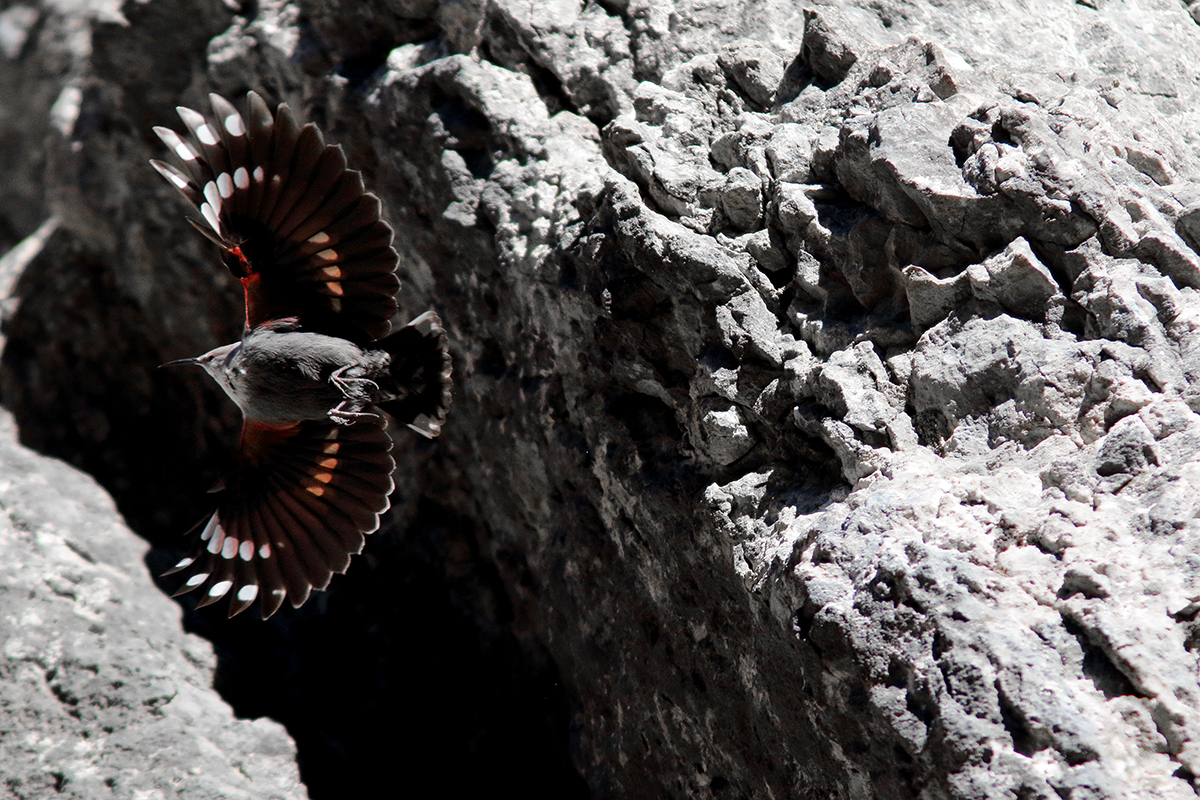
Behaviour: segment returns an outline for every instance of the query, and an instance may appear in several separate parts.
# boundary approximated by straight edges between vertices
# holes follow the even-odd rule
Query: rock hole
[[[345,58],[335,67],[334,73],[347,80],[348,88],[352,91],[361,87],[380,71],[386,68],[387,55],[400,44],[389,38],[380,38],[366,43],[363,49]]]
[[[936,710],[932,705],[927,698],[922,697],[916,692],[909,690],[906,694],[906,706],[907,710],[928,727],[933,722],[936,717]]]
[[[486,340],[483,345],[482,352],[477,363],[477,370],[482,374],[494,379],[498,379],[504,375],[507,370],[507,364],[502,351],[497,341],[493,340]]]
[[[935,660],[940,659],[942,655],[950,649],[949,643],[946,638],[940,630],[934,632],[931,648],[932,655]]]
[[[1200,794],[1200,790],[1196,785],[1196,777],[1194,773],[1185,766],[1181,766],[1172,773],[1172,777],[1174,777],[1187,782],[1195,793]]]
[[[491,151],[493,146],[491,125],[486,116],[459,97],[449,95],[434,86],[429,92],[429,103],[446,137],[445,146],[459,154],[473,177],[482,179],[489,177],[495,166]]]
[[[999,144],[1005,144],[1016,147],[1016,143],[1007,130],[1005,129],[1000,121],[997,121],[992,124],[991,131],[991,136],[993,141]]]
[[[1129,679],[1114,663],[1103,649],[1091,643],[1086,630],[1078,622],[1063,616],[1064,629],[1077,639],[1083,653],[1082,671],[1092,682],[1095,687],[1108,699],[1120,696],[1129,696],[1146,697],[1137,690]]]
[[[1030,757],[1043,747],[1038,744],[1033,733],[1019,714],[1009,701],[1003,691],[997,686],[1002,723],[1012,739],[1014,752]]]
[[[807,605],[793,613],[792,620],[792,628],[793,632],[798,638],[807,640],[812,626],[816,611],[815,607],[809,611]]]

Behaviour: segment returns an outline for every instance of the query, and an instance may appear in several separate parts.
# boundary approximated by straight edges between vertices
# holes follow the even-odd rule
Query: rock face
[[[212,91],[285,99],[345,146],[396,227],[406,316],[436,306],[454,339],[457,400],[443,438],[430,447],[397,434],[398,487],[389,524],[322,601],[265,625],[188,616],[222,648],[218,685],[242,715],[271,715],[290,726],[312,796],[395,790],[397,767],[437,768],[452,788],[515,786],[557,797],[1193,798],[1200,769],[1200,388],[1200,114],[1200,31],[1183,4],[876,3],[799,6],[781,2],[367,2],[149,3],[16,6],[0,13],[0,128],[8,139],[0,240],[8,248],[52,218],[57,226],[8,260],[25,265],[7,309],[0,389],[25,442],[93,471],[137,530],[163,549],[195,518],[236,427],[236,414],[197,376],[151,372],[148,367],[237,337],[237,293],[145,160],[158,154],[149,129]],[[8,598],[8,619],[37,608],[32,598]]]
[[[0,427],[0,574],[4,615],[0,623],[0,687],[0,777],[10,798],[76,797],[306,798],[295,764],[295,747],[281,726],[269,720],[237,720],[211,686],[215,662],[210,644],[180,631],[180,614],[148,578],[141,559],[146,547],[124,526],[108,497],[92,480],[60,462],[35,454],[18,444],[11,416],[4,412]]]

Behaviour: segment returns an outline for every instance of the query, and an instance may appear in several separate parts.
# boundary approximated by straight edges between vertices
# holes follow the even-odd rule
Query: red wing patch
[[[230,616],[242,612],[258,597],[264,620],[277,611],[286,598],[295,608],[303,604],[313,589],[325,589],[334,573],[345,573],[352,555],[361,552],[365,535],[379,528],[379,515],[388,508],[394,464],[385,422],[380,418],[344,426],[328,421],[305,421],[284,429],[246,421],[235,467],[226,480],[217,509],[200,531],[196,554],[182,560],[171,572],[186,572],[187,577],[177,594],[201,590],[200,608],[230,595]]]
[[[256,92],[248,93],[247,120],[226,99],[210,94],[213,118],[181,106],[178,111],[189,132],[185,137],[163,126],[154,128],[165,145],[182,161],[184,170],[155,159],[150,163],[200,211],[202,221],[192,223],[221,248],[224,262],[245,287],[248,329],[281,317],[297,317],[307,329],[337,335],[363,344],[388,334],[399,283],[394,272],[399,258],[393,246],[393,228],[380,218],[381,204],[376,196],[366,191],[359,171],[349,169],[340,146],[327,146],[314,123],[299,127],[286,104],[273,114]]]

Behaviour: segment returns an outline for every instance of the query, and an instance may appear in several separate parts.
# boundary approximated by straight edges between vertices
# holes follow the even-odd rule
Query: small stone
[[[755,443],[747,427],[742,421],[737,408],[730,405],[712,407],[702,416],[701,425],[704,452],[714,462],[723,466],[733,463],[752,449]]]
[[[809,183],[815,132],[811,128],[797,124],[785,123],[775,128],[765,149],[766,156],[773,178],[778,182]]]
[[[745,168],[737,167],[727,173],[721,196],[722,208],[731,225],[738,230],[748,231],[757,228],[762,221],[763,199],[761,179],[753,172]]]
[[[771,107],[777,88],[784,77],[784,64],[782,58],[770,48],[758,42],[748,42],[729,47],[719,57],[718,61],[721,67],[749,100],[760,108],[765,109]]]
[[[996,303],[1016,316],[1035,320],[1043,318],[1053,298],[1062,296],[1058,285],[1046,266],[1042,264],[1023,237],[1013,241],[1000,253],[979,264],[971,265],[967,271],[971,291],[977,299]]]

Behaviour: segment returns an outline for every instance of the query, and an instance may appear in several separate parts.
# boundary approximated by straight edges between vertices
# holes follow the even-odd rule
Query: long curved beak
[[[198,364],[199,360],[198,357],[194,357],[190,358],[184,358],[171,361],[158,365],[158,368],[161,368],[189,364]]]

